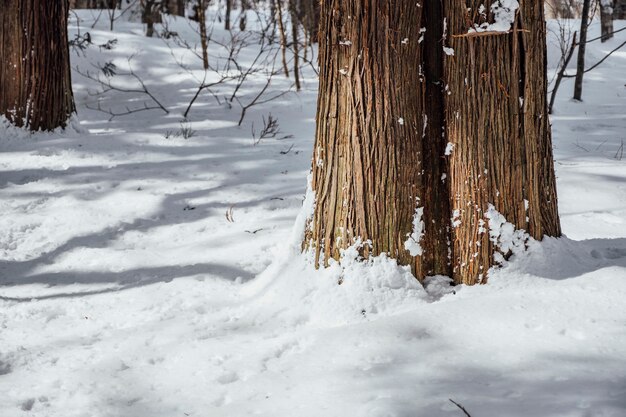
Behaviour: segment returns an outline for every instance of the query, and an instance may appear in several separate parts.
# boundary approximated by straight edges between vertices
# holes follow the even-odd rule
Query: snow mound
[[[354,245],[343,251],[340,262],[332,260],[327,268],[315,269],[312,252],[300,254],[292,249],[289,254],[274,262],[268,269],[247,285],[246,291],[254,300],[252,304],[263,305],[268,319],[274,319],[278,316],[293,319],[298,323],[322,327],[331,327],[369,320],[378,315],[387,316],[407,311],[419,304],[428,302],[428,295],[421,285],[411,273],[410,267],[398,265],[397,261],[384,254],[364,260],[359,254],[359,249],[363,244],[357,241]],[[258,308],[251,309],[258,312]]]

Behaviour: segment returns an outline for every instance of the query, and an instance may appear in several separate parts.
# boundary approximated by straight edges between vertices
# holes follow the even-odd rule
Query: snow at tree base
[[[317,80],[310,67],[303,68],[303,90],[250,109],[239,128],[240,105],[227,106],[207,95],[189,113],[190,138],[170,134],[180,130],[182,116],[198,82],[176,62],[185,58],[199,71],[202,64],[179,46],[168,47],[164,39],[144,37],[141,24],[118,20],[112,34],[104,18],[91,30],[97,12],[80,11],[80,31],[89,30],[95,46],[72,56],[72,65],[88,71],[90,61],[111,62],[124,69],[131,54],[133,68],[171,113],[152,110],[114,118],[94,109],[96,82],[72,72],[78,115],[66,132],[28,134],[0,120],[0,417],[235,417],[239,416],[304,417],[439,417],[464,415],[451,399],[462,405],[474,417],[626,417],[626,97],[626,51],[619,51],[585,77],[584,102],[571,102],[572,78],[562,84],[552,120],[561,221],[565,237],[534,242],[490,272],[488,285],[452,287],[446,277],[429,277],[422,287],[409,270],[383,255],[360,263],[356,246],[344,252],[341,263],[316,272],[309,254],[300,254],[301,235],[315,198],[310,193],[303,206],[313,147]],[[588,44],[587,59],[593,63],[624,41],[623,31],[608,42]],[[269,112],[280,122],[280,136],[258,140],[258,132]],[[560,54],[554,38],[556,22],[550,22],[549,73],[554,74]],[[182,38],[196,36],[186,21],[173,19],[169,24]],[[130,96],[114,91],[106,104],[123,110]],[[250,97],[267,82],[262,74],[251,74]],[[269,92],[287,88],[292,81],[277,75]],[[423,225],[416,211],[413,251]],[[79,31],[75,15],[70,23],[70,39]],[[248,61],[255,58],[253,46],[242,51]],[[114,38],[118,40],[112,49],[97,47]],[[599,36],[599,23],[594,21],[589,36]],[[216,29],[212,36],[226,38],[227,32]],[[616,31],[626,23],[615,21]]]

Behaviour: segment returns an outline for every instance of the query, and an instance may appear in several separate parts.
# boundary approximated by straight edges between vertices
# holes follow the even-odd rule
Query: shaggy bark
[[[25,127],[33,131],[54,129],[58,127],[65,127],[68,119],[75,110],[71,84],[67,30],[69,4],[67,0],[5,0],[0,8],[0,113],[17,126]]]
[[[423,97],[416,75],[422,56],[415,32],[421,20],[422,9],[415,1],[349,0],[328,0],[321,3],[320,66],[320,92],[318,102],[317,130],[313,162],[313,187],[317,196],[315,214],[304,243],[315,249],[316,260],[323,264],[331,258],[339,258],[341,249],[353,244],[356,238],[372,241],[361,249],[364,256],[388,253],[404,264],[415,264],[421,276],[421,258],[413,258],[403,246],[412,230],[412,222],[418,198],[425,200],[422,171],[421,133],[423,129]]]
[[[542,2],[522,1],[511,32],[468,34],[469,25],[483,22],[476,10],[485,2],[448,0],[423,2],[424,7],[407,0],[326,0],[321,5],[320,82],[316,138],[312,168],[312,186],[316,196],[316,207],[304,240],[304,248],[314,248],[318,264],[326,264],[330,258],[340,259],[340,251],[359,239],[372,242],[361,249],[364,257],[385,253],[411,268],[419,279],[435,274],[450,274],[457,283],[473,284],[485,281],[488,268],[493,265],[497,245],[490,240],[487,212],[491,204],[517,229],[525,229],[534,239],[560,235],[550,132],[546,98],[546,36]],[[423,228],[415,232],[421,249],[411,254],[403,245],[414,230],[413,221],[416,208],[422,209]]]
[[[491,203],[517,229],[524,229],[534,238],[540,240],[545,235],[560,236],[550,130],[546,98],[546,30],[543,15],[543,2],[521,1],[512,30],[507,33],[495,33],[484,36],[468,36],[468,7],[475,11],[483,2],[475,0],[462,5],[456,0],[444,0],[448,28],[447,43],[454,51],[454,56],[445,56],[445,82],[450,93],[446,95],[446,130],[449,142],[455,145],[452,154],[448,156],[450,167],[450,199],[453,216],[459,224],[452,229],[453,253],[453,275],[456,282],[471,284],[486,278],[486,272],[493,263],[494,244],[490,241],[485,213]]]

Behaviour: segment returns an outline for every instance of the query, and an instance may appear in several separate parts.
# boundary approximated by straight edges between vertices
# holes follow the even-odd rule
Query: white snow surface
[[[448,277],[429,277],[424,289],[406,269],[385,256],[359,263],[356,245],[344,252],[343,264],[315,271],[309,254],[300,254],[298,243],[316,201],[311,189],[301,210],[312,153],[317,82],[311,71],[304,69],[304,90],[252,109],[238,128],[239,109],[218,104],[210,95],[203,96],[188,118],[197,134],[188,139],[163,137],[166,130],[177,130],[185,106],[194,92],[195,81],[170,58],[161,39],[145,39],[140,24],[118,21],[112,34],[103,20],[89,30],[97,43],[118,37],[118,46],[112,50],[90,49],[86,58],[71,55],[77,65],[97,57],[122,63],[134,52],[136,69],[172,112],[149,111],[108,121],[108,115],[87,109],[95,84],[73,74],[79,116],[65,132],[30,135],[0,122],[0,417],[104,417],[265,416],[452,417],[464,415],[449,399],[460,402],[474,417],[624,417],[626,411],[626,159],[618,159],[626,130],[625,52],[619,52],[585,77],[584,102],[571,102],[572,80],[564,81],[552,116],[561,220],[566,237],[528,243],[529,249],[491,271],[488,285],[450,287]],[[255,146],[250,130],[271,110],[286,138],[263,139]],[[588,45],[590,63],[623,41],[617,34],[612,41]],[[132,97],[114,94],[108,104],[123,107]],[[278,92],[292,81],[278,77],[273,87]],[[84,31],[94,21],[88,12],[81,12]],[[172,26],[185,36],[191,36],[186,22]],[[555,48],[550,44],[550,69],[556,68]],[[245,97],[253,97],[258,90],[249,86]],[[600,33],[595,23],[590,37]],[[266,80],[258,76],[256,88]]]

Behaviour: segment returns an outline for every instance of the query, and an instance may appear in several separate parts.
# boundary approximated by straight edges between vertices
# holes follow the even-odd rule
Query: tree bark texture
[[[468,16],[475,23],[480,23],[478,14],[473,15],[466,9],[477,10],[483,2],[478,0],[459,2],[455,0],[443,0],[448,26],[447,43],[454,51],[454,55],[445,58],[445,81],[449,94],[444,94],[447,139],[454,147],[449,159],[449,197],[453,215],[460,224],[452,229],[453,276],[457,282],[469,284],[485,278],[487,270],[493,263],[494,245],[485,231],[485,211],[491,203],[517,229],[525,229],[534,239],[541,240],[544,235],[560,236],[550,128],[547,106],[546,59],[546,32],[542,2],[522,0],[511,32],[479,36],[456,36],[468,33]]]
[[[0,113],[17,126],[25,127],[33,131],[44,130],[52,130],[58,127],[65,127],[69,118],[75,110],[71,81],[67,29],[69,5],[68,0],[3,0],[0,10]]]
[[[457,283],[472,284],[485,281],[487,271],[494,262],[495,244],[490,240],[486,214],[491,204],[517,229],[525,229],[534,239],[560,235],[549,120],[547,115],[545,27],[542,2],[522,0],[511,32],[470,36],[467,31],[472,23],[482,23],[479,13],[472,13],[486,2],[475,0],[441,0],[416,3],[408,0],[324,0],[321,5],[320,46],[320,89],[315,146],[312,167],[312,186],[317,200],[302,247],[314,249],[317,263],[322,265],[359,239],[372,242],[361,249],[364,257],[385,253],[411,268],[418,279],[437,274],[451,275]],[[417,207],[422,210],[421,254],[413,257],[404,244],[414,230],[413,221]]]

